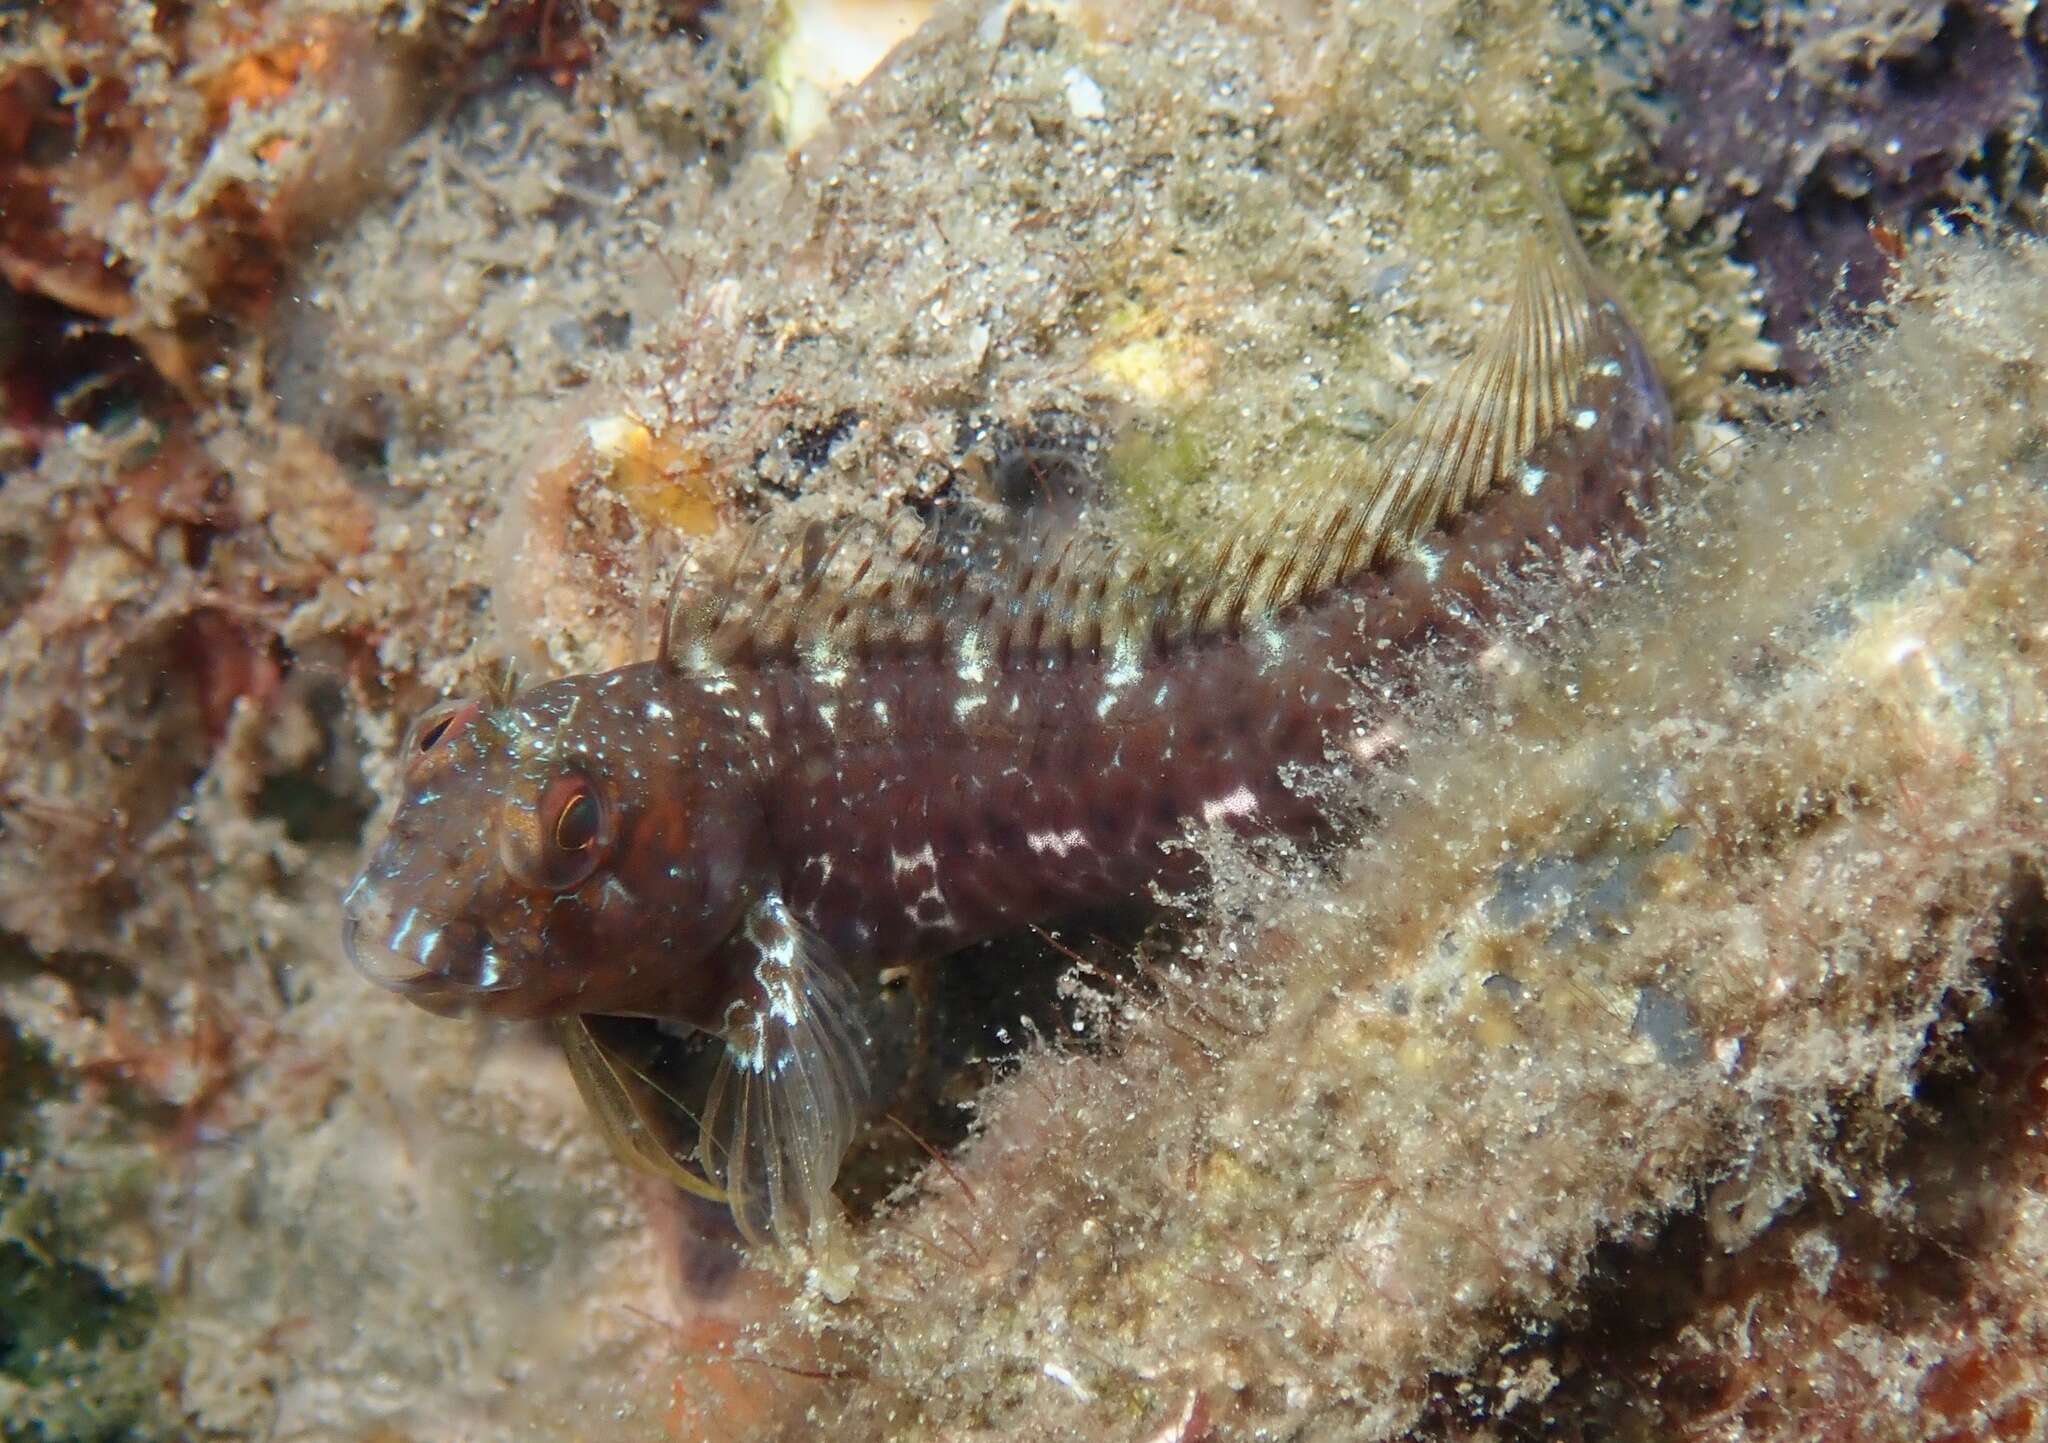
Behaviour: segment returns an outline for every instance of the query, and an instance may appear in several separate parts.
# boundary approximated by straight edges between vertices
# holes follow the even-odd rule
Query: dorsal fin
[[[1248,618],[1307,603],[1371,570],[1476,505],[1517,471],[1522,461],[1567,418],[1587,363],[1599,303],[1590,273],[1575,247],[1561,260],[1530,245],[1507,316],[1498,329],[1375,445],[1335,476],[1297,489],[1268,523],[1239,528],[1207,552],[1198,571],[1209,579],[1189,611],[1191,629],[1237,629]]]
[[[1601,326],[1626,327],[1613,302],[1603,297],[1575,237],[1566,233],[1561,256],[1530,244],[1507,315],[1497,329],[1395,427],[1336,474],[1296,488],[1266,516],[1174,558],[1137,558],[1126,548],[1075,533],[1027,534],[962,555],[934,529],[903,534],[860,520],[808,526],[796,537],[773,542],[762,527],[741,551],[724,578],[694,591],[679,584],[670,601],[660,649],[663,660],[685,672],[800,662],[815,669],[857,665],[884,654],[983,657],[1004,666],[1092,658],[1135,644],[1158,654],[1218,634],[1235,634],[1251,619],[1306,605],[1397,556],[1516,476],[1525,458],[1569,419]]]

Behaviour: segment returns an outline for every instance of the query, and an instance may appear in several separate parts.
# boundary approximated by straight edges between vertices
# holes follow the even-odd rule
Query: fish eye
[[[596,868],[611,843],[612,813],[597,785],[580,771],[570,770],[554,778],[542,791],[537,805],[531,808],[509,804],[502,815],[501,857],[508,870],[522,882],[537,889],[566,893],[582,885]]]
[[[556,846],[565,853],[579,853],[595,845],[602,821],[601,806],[591,792],[586,789],[577,791],[567,797],[556,817],[554,832]]]

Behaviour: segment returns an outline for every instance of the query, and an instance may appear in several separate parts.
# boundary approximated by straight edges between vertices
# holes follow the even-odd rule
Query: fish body
[[[1357,683],[1361,672],[1431,641],[1476,640],[1508,574],[1536,558],[1585,549],[1623,529],[1656,475],[1670,432],[1667,403],[1635,332],[1573,248],[1564,262],[1533,258],[1501,330],[1350,472],[1284,500],[1272,523],[1160,566],[1069,542],[1014,548],[965,566],[912,555],[886,577],[874,554],[808,552],[674,608],[660,657],[607,673],[561,678],[494,705],[466,702],[429,713],[414,730],[402,804],[345,903],[348,952],[361,970],[433,1009],[515,1017],[634,1014],[717,1035],[726,1045],[704,1107],[698,1156],[748,1237],[800,1241],[826,1212],[840,1157],[879,1099],[871,1004],[882,968],[1194,880],[1195,849],[1172,845],[1204,827],[1313,838],[1324,822],[1300,777],[1360,765],[1376,718]]]

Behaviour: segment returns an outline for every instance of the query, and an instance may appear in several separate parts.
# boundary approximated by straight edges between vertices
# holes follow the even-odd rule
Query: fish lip
[[[437,914],[422,907],[396,907],[368,872],[358,877],[343,898],[342,949],[353,967],[366,979],[429,1010],[446,1015],[522,986],[529,972],[525,958],[498,942],[486,929],[465,919]]]

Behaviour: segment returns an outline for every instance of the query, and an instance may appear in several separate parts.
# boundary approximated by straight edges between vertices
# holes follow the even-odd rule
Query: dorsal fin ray
[[[1374,445],[1329,477],[1295,488],[1271,510],[1174,559],[1136,557],[1126,548],[1069,530],[1011,532],[988,544],[962,546],[939,529],[881,525],[862,518],[803,524],[796,538],[751,537],[723,577],[697,589],[678,584],[667,609],[659,655],[683,672],[793,662],[829,668],[905,651],[989,655],[1009,665],[1105,655],[1127,637],[1157,652],[1241,629],[1250,620],[1308,604],[1403,553],[1507,483],[1543,441],[1573,421],[1573,407],[1603,325],[1624,326],[1553,202],[1561,248],[1528,245],[1506,316],[1479,346]]]
[[[1589,275],[1531,247],[1505,323],[1360,460],[1360,471],[1327,484],[1328,511],[1340,514],[1352,508],[1358,536],[1336,569],[1325,576],[1312,567],[1303,574],[1304,586],[1319,589],[1340,585],[1479,503],[1544,439],[1564,421],[1586,361],[1595,300]],[[1307,600],[1314,592],[1297,589],[1282,604]]]

